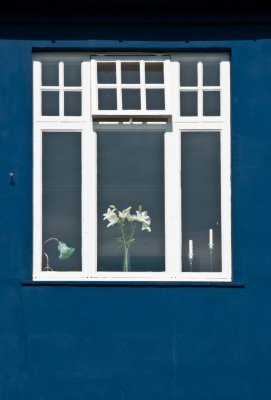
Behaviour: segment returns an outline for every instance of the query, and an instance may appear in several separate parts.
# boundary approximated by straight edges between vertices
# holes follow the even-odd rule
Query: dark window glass
[[[103,215],[107,210],[108,206],[112,204],[121,210],[133,205],[131,212],[135,213],[136,208],[141,204],[151,218],[151,232],[141,230],[141,223],[135,237],[135,241],[130,248],[130,255],[131,271],[163,271],[165,254],[164,245],[164,132],[133,132],[97,132],[98,176],[98,271],[123,271],[123,248],[117,239],[120,235],[120,230],[118,225],[107,228],[107,222],[103,220]]]
[[[45,116],[59,116],[59,92],[57,91],[43,91],[42,94],[42,115]]]
[[[165,98],[164,89],[146,89],[146,106],[147,110],[164,110],[165,108]]]
[[[47,255],[49,259],[49,267],[47,270],[61,271],[81,271],[81,137],[80,133],[72,132],[43,132],[42,168],[43,166],[42,181],[43,186],[42,199],[43,209],[42,213],[43,227],[43,250]],[[53,239],[44,244],[44,242],[51,238],[56,238],[67,246],[61,245],[61,252],[57,251],[59,243]],[[42,265],[42,269],[46,271],[47,262],[47,258],[43,252]],[[59,259],[60,254],[64,259]]]
[[[116,110],[117,108],[117,94],[116,89],[98,89],[98,109],[101,110]]]
[[[67,116],[81,116],[81,92],[70,92],[66,91],[68,92],[64,92],[64,115]]]
[[[180,92],[180,115],[183,116],[196,116],[199,114],[198,113],[197,92]]]
[[[123,110],[140,110],[141,108],[140,89],[123,89],[122,92],[122,104]]]
[[[197,68],[197,63],[195,62],[181,62],[180,65],[180,86],[196,86],[198,85]]]
[[[158,62],[148,63],[149,62],[145,63],[145,82],[148,84],[157,84],[164,83],[163,62],[157,63]]]
[[[77,86],[81,86],[81,63],[69,62],[65,62],[64,65],[64,86],[69,87]]]
[[[45,86],[58,86],[59,84],[59,66],[58,62],[43,62],[42,65],[42,85]]]
[[[218,91],[204,91],[203,94],[203,115],[206,116],[220,116],[220,92]]]
[[[220,63],[215,61],[213,62],[204,62],[203,65],[203,85],[206,86],[219,86],[220,84]]]
[[[139,64],[138,62],[134,63],[130,62],[128,63],[121,63],[121,81],[122,83],[131,84],[136,84],[140,83],[140,71]]]
[[[183,132],[181,135],[181,178],[182,200],[182,271],[221,272],[221,183],[220,174],[221,170],[220,161],[220,134],[217,132]],[[193,252],[193,257],[189,259],[189,241],[193,241]],[[209,247],[213,241],[213,248]]]
[[[97,79],[98,83],[105,84],[112,84],[116,83],[116,64],[113,62],[109,63],[103,62],[105,63],[98,62],[97,65]]]

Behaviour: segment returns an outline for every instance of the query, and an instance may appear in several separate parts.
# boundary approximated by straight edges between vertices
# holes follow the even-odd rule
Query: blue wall
[[[70,27],[60,26],[0,27],[0,221],[0,400],[7,400],[142,400],[256,400],[271,399],[271,312],[270,220],[271,198],[271,36],[267,27],[180,28],[176,26],[142,27]],[[243,283],[245,287],[177,286],[102,286],[22,285],[31,280],[32,246],[32,49],[64,49],[142,50],[227,49],[231,52],[232,65],[232,153],[233,259],[234,281]],[[8,172],[15,172],[16,186],[9,185]]]

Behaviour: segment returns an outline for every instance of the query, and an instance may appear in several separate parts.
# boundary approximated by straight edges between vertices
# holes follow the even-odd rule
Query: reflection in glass
[[[42,91],[42,115],[45,116],[59,116],[59,92],[57,91]]]
[[[203,65],[203,85],[206,86],[219,86],[220,84],[220,64],[218,61],[214,61],[212,62],[204,62]]]
[[[140,110],[141,108],[140,89],[123,89],[122,92],[122,106],[123,110]]]
[[[146,89],[146,106],[147,110],[164,110],[165,108],[165,100],[164,89]]]
[[[65,62],[64,65],[64,86],[69,87],[77,86],[81,86],[81,63],[69,62]]]
[[[59,75],[58,62],[43,62],[42,65],[42,86],[58,86],[59,84]]]
[[[97,65],[97,79],[98,83],[103,84],[112,84],[116,83],[116,64],[113,62],[98,62]]]
[[[220,92],[218,91],[204,91],[203,94],[203,115],[206,116],[220,116]]]
[[[121,81],[122,83],[131,84],[136,84],[140,83],[140,73],[139,64],[138,62],[134,63],[132,62],[128,62],[130,63],[121,63]]]
[[[64,93],[64,115],[67,116],[81,116],[81,92],[71,92],[67,91],[65,92]]]
[[[183,116],[197,116],[198,114],[197,92],[180,92],[180,115]]]
[[[105,132],[99,131],[97,135],[98,175],[98,271],[123,271],[123,249],[116,239],[119,235],[119,230],[113,226],[107,229],[107,225],[103,220],[103,214],[111,203],[121,210],[133,205],[132,214],[140,204],[151,217],[151,232],[137,230],[136,239],[130,249],[130,257],[131,271],[163,271],[165,254],[164,243],[164,132]]]
[[[145,65],[145,82],[148,84],[155,84],[164,83],[163,63],[161,62],[146,62]]]
[[[180,65],[180,86],[197,86],[198,84],[197,71],[197,63],[195,62],[181,62]]]
[[[219,132],[182,132],[181,137],[181,177],[182,203],[182,270],[188,272],[192,271],[209,272],[217,272],[221,271],[221,184],[220,173],[221,169],[220,162],[220,136]]]
[[[55,271],[81,271],[81,137],[80,133],[72,132],[43,132],[42,151],[42,201],[43,209],[42,213],[43,227],[43,249],[49,257],[50,263],[50,268]],[[43,254],[42,267],[46,266],[46,258]],[[54,240],[47,241],[51,238],[57,238],[61,245]]]
[[[117,94],[116,89],[98,89],[98,109],[101,110],[116,110],[117,108]]]

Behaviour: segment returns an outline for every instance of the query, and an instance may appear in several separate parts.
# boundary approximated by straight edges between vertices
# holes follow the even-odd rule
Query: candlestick
[[[213,229],[209,229],[209,248],[212,249],[213,249],[214,244],[213,241]]]
[[[188,256],[189,258],[190,272],[192,271],[193,257],[193,240],[189,240],[189,251]]]
[[[193,258],[193,240],[189,240],[189,258]]]

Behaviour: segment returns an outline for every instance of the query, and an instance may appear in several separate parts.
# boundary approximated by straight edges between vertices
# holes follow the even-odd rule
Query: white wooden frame
[[[33,207],[33,280],[62,281],[208,281],[228,281],[232,280],[231,253],[231,193],[230,170],[231,165],[230,148],[230,69],[228,54],[183,53],[162,57],[148,55],[132,56],[130,54],[119,56],[109,54],[103,57],[92,56],[88,53],[64,54],[52,54],[35,54],[33,66],[34,72],[33,96],[34,130],[33,162],[34,166],[33,183],[34,192]],[[97,272],[97,208],[96,187],[97,183],[96,164],[97,155],[96,134],[98,130],[111,130],[129,129],[134,130],[164,130],[165,178],[165,253],[166,263],[164,272]],[[180,179],[181,151],[180,138],[183,131],[220,131],[221,153],[221,219],[222,241],[222,272],[181,272],[181,184]],[[82,142],[82,271],[72,272],[41,271],[42,241],[42,189],[41,185],[42,147],[42,133],[47,131],[72,131],[81,134]],[[126,61],[137,60],[164,62],[165,78],[166,110],[155,112],[140,110],[136,113],[128,111],[100,112],[97,107],[96,63],[98,59],[108,62],[118,60]],[[82,117],[41,117],[41,64],[42,60],[74,60],[82,62]],[[220,70],[221,116],[207,117],[200,113],[198,117],[180,117],[179,66],[182,60],[196,60],[199,64],[206,60],[220,61]],[[126,116],[130,118],[129,122],[110,122],[110,117],[114,118]],[[166,123],[156,122],[151,117],[168,118]],[[142,122],[133,122],[135,116],[142,117]],[[214,87],[204,87],[204,90],[214,90]],[[101,118],[100,122],[93,122],[93,118]],[[199,98],[199,105],[202,110],[202,102]],[[103,117],[108,118],[108,122],[102,121]],[[201,83],[196,90],[202,90]],[[203,77],[199,75],[200,83]]]

